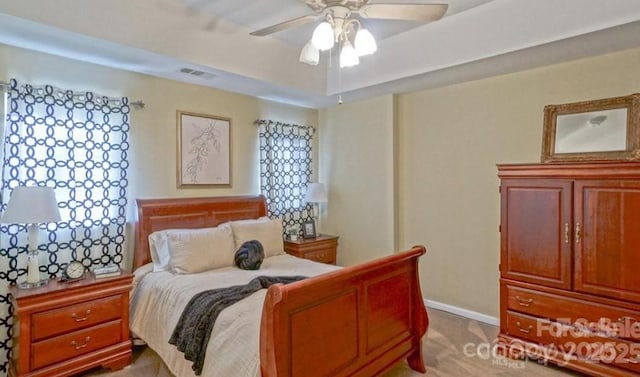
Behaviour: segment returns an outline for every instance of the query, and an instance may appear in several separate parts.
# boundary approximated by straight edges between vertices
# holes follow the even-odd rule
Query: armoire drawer
[[[540,345],[548,347],[548,355],[558,352],[564,353],[588,362],[605,364],[632,371],[640,374],[640,343],[614,338],[610,338],[576,328],[568,325],[557,323],[544,319],[507,311],[507,326],[509,335]],[[527,347],[522,347],[525,352]]]
[[[60,308],[33,314],[32,319],[32,339],[35,341],[57,335],[66,333],[88,327],[111,320],[120,318],[122,314],[122,295],[116,295],[96,300],[92,300]]]
[[[593,330],[601,331],[616,337],[640,340],[640,312],[627,309],[563,296],[515,286],[507,285],[507,306],[509,310],[515,311],[539,317],[556,320],[568,324],[586,326]]]

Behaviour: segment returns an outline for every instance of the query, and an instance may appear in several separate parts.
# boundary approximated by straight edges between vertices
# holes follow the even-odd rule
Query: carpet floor
[[[496,327],[438,310],[429,309],[430,323],[428,334],[424,342],[423,352],[428,371],[426,375],[430,377],[485,377],[489,376],[508,377],[533,376],[547,377],[582,376],[581,374],[550,365],[542,365],[534,361],[515,361],[491,356],[491,349],[494,344],[498,331]],[[167,369],[155,353],[147,347],[136,347],[134,351],[133,362],[128,368],[112,372],[100,368],[83,374],[83,376],[118,377],[174,377]],[[410,369],[406,363],[401,363],[383,375],[386,377],[411,377],[426,376]]]

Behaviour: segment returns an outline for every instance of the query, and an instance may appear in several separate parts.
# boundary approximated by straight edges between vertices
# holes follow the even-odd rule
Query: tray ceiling
[[[342,94],[345,101],[446,85],[640,46],[640,0],[603,1],[599,0],[450,0],[448,12],[442,20],[428,24],[400,21],[364,20],[378,41],[378,52],[362,60],[360,65],[338,71],[335,63],[328,66],[329,55],[324,52],[319,66],[313,67],[298,63],[298,53],[310,36],[315,23],[280,32],[267,37],[251,37],[251,31],[313,12],[300,0],[112,0],[104,2],[61,0],[46,2],[39,0],[0,0],[0,43],[7,44],[142,73],[238,92],[272,100],[310,107],[325,107],[336,103],[338,94]],[[183,68],[200,71],[202,75],[183,73]],[[372,2],[408,2],[399,0],[371,1]]]

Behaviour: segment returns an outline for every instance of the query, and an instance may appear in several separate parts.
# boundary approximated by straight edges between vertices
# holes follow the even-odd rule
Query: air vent
[[[180,69],[180,72],[190,75],[198,77],[204,79],[210,79],[216,76],[215,74],[207,72],[197,70],[185,67]]]

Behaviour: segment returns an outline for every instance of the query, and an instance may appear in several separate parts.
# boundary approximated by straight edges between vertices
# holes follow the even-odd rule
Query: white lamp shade
[[[55,191],[51,188],[47,187],[16,187],[13,190],[5,212],[2,217],[2,223],[17,224],[45,223],[56,222],[61,220],[55,195]]]
[[[309,183],[306,194],[306,202],[311,203],[327,203],[327,195],[325,189],[324,184],[320,183]]]
[[[367,29],[361,28],[357,33],[354,41],[356,54],[359,56],[369,55],[374,53],[377,49],[377,45],[375,40],[373,36]]]
[[[318,50],[323,51],[331,49],[334,45],[334,34],[333,29],[329,23],[325,21],[319,24],[315,29],[312,35],[312,39],[311,40],[314,47]]]
[[[300,62],[314,66],[319,64],[319,50],[314,47],[313,43],[310,41],[305,44],[305,45],[301,52],[299,59]]]
[[[350,41],[346,40],[343,44],[342,49],[340,55],[340,68],[351,67],[359,64],[359,59],[353,46]]]

